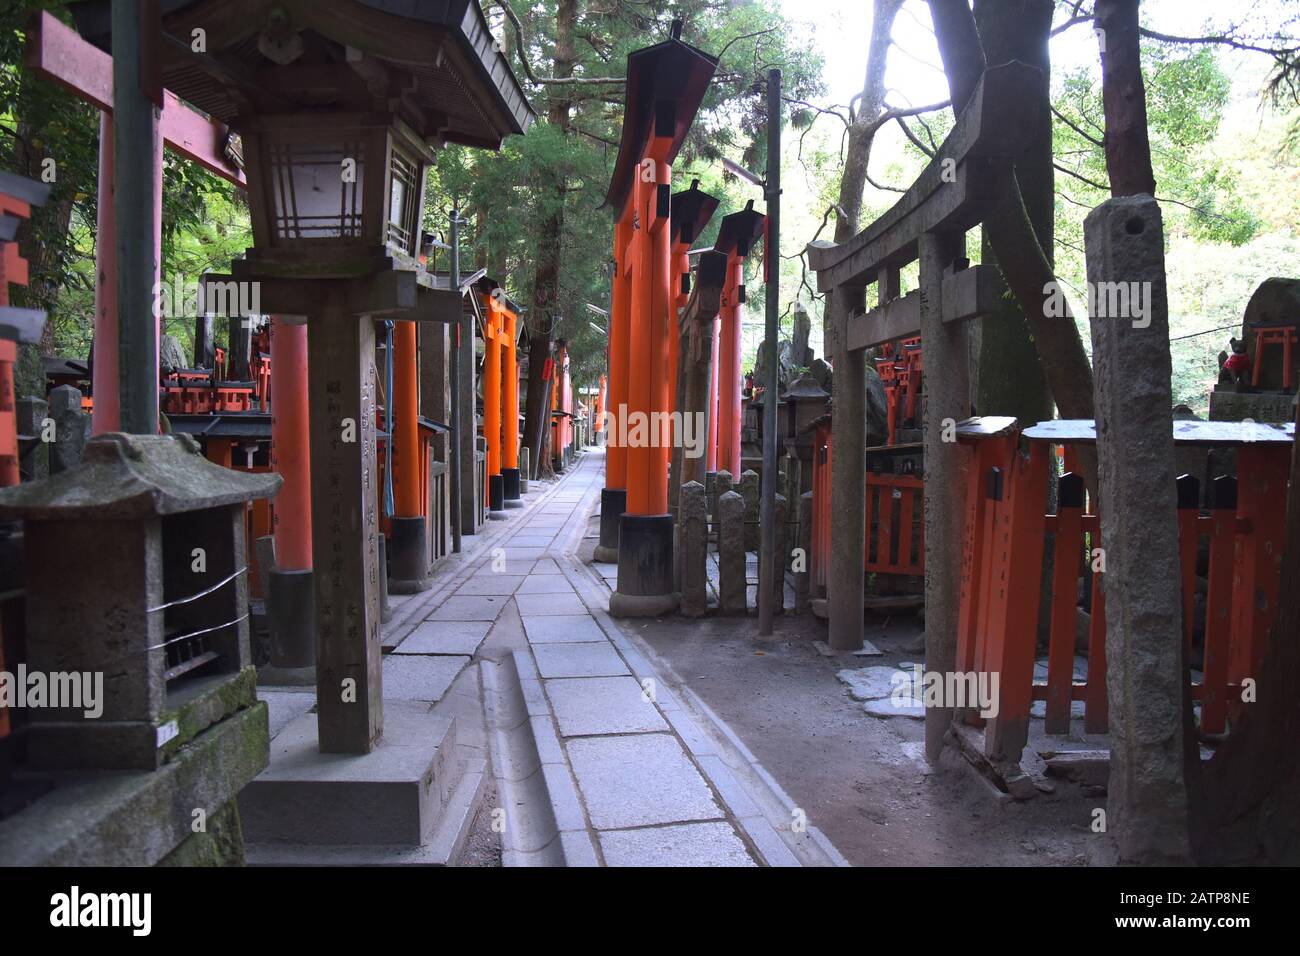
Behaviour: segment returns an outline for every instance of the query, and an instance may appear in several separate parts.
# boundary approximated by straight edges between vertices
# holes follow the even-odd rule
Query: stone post
[[[16,427],[18,434],[39,437],[42,433],[49,406],[45,400],[34,396],[29,396],[16,400]],[[38,441],[31,445],[27,453],[20,457],[20,473],[22,481],[31,481],[49,477],[49,443]]]
[[[733,478],[730,472],[724,469],[715,473],[713,481],[713,493],[710,512],[714,517],[715,522],[720,520],[720,503],[722,496],[734,489]]]
[[[55,421],[56,439],[49,451],[49,472],[55,474],[76,467],[82,460],[86,438],[86,417],[81,407],[82,393],[73,386],[66,385],[50,390],[48,416]]]
[[[720,607],[723,613],[747,613],[746,553],[744,545],[745,505],[743,497],[737,491],[729,491],[719,497],[719,539],[718,543]]]
[[[679,525],[680,538],[679,561],[681,580],[681,612],[690,618],[704,615],[708,608],[707,579],[707,502],[703,485],[691,480],[680,487],[679,506],[680,510]]]
[[[744,549],[748,552],[757,552],[759,547],[759,476],[754,470],[747,470],[740,476],[739,487],[739,492],[743,497],[745,509]]]
[[[835,650],[855,650],[863,647],[865,516],[865,470],[866,354],[863,350],[851,351],[843,347],[846,338],[845,327],[849,314],[862,307],[861,291],[842,288],[828,294],[826,328],[835,370],[833,381],[831,512],[837,518],[830,527],[830,554],[827,579],[829,626],[828,645]],[[881,272],[878,288],[882,304],[898,292],[898,270]]]
[[[965,483],[960,450],[954,439],[951,426],[969,416],[969,365],[966,323],[943,323],[942,292],[945,271],[962,252],[963,235],[925,233],[919,239],[919,279],[921,331],[924,350],[923,412],[925,560],[925,658],[927,671],[948,675],[955,670],[961,583]],[[926,708],[925,724],[927,757],[937,759],[956,710],[951,706]]]
[[[796,570],[794,578],[795,609],[801,613],[809,608],[811,600],[811,579],[810,562],[812,547],[813,495],[811,491],[801,494],[799,501],[799,548],[801,553],[799,566],[802,570]]]
[[[1171,370],[1162,219],[1158,204],[1149,194],[1114,198],[1094,209],[1085,220],[1087,275],[1091,290],[1118,290],[1116,295],[1093,293],[1096,300],[1090,320],[1093,355],[1102,546],[1105,553],[1106,647],[1111,749],[1107,823],[1123,863],[1155,864],[1185,862],[1189,854],[1187,791],[1184,770],[1186,667],[1181,627],[1179,543],[1172,429]]]

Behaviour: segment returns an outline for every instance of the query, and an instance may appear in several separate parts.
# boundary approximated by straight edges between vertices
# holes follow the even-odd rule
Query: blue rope
[[[394,380],[394,321],[385,320],[386,336],[386,365],[385,420],[388,436],[385,445],[385,475],[383,505],[385,517],[393,517],[395,510],[393,487],[393,467],[392,460],[395,432],[393,420]]]

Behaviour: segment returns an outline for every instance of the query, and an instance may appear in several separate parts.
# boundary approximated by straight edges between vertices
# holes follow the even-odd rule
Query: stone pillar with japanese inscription
[[[309,330],[309,385],[312,408],[310,424],[312,488],[313,561],[315,570],[317,699],[319,748],[324,753],[369,753],[383,732],[382,709],[378,547],[378,495],[376,467],[375,323],[367,316],[357,317],[328,298],[322,315]]]

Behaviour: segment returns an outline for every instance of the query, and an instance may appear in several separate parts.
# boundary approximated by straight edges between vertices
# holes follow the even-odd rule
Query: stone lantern
[[[250,659],[244,510],[251,500],[274,496],[282,480],[276,475],[230,471],[206,460],[191,436],[144,436],[108,433],[88,441],[81,465],[41,481],[0,491],[0,520],[24,521],[27,670],[70,688],[80,685],[80,701],[59,700],[28,710],[28,764],[44,770],[155,770],[198,734],[256,703],[256,675]]]
[[[497,150],[505,136],[524,132],[534,116],[477,3],[460,0],[176,0],[163,5],[159,51],[161,83],[241,136],[255,246],[231,266],[235,280],[257,284],[262,309],[288,323],[308,325],[306,381],[301,386],[309,395],[310,482],[319,746],[326,753],[369,753],[383,732],[379,590],[375,321],[460,321],[462,295],[420,263],[424,184],[435,150],[451,143]],[[74,4],[79,31],[102,46],[108,46],[110,0]],[[393,548],[427,554],[422,517],[395,524]]]

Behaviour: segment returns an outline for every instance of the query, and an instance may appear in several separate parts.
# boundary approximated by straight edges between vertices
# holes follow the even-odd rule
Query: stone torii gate
[[[947,675],[955,669],[962,552],[964,487],[955,426],[971,414],[966,321],[996,310],[1004,288],[995,267],[970,265],[964,254],[966,232],[980,224],[990,207],[1008,197],[1015,161],[1033,137],[1031,99],[1047,95],[1042,71],[1015,61],[988,69],[931,162],[893,208],[843,245],[816,241],[808,249],[820,292],[842,289],[855,304],[853,314],[835,316],[840,354],[835,356],[831,514],[831,554],[828,581],[829,644],[836,649],[858,649],[863,643],[865,519],[865,365],[867,348],[921,333],[925,358],[923,393],[924,455],[926,669]],[[930,708],[926,714],[927,753],[936,757],[952,717],[952,708]],[[919,288],[900,297],[900,269],[919,258]],[[877,306],[865,311],[865,288],[877,285]]]

